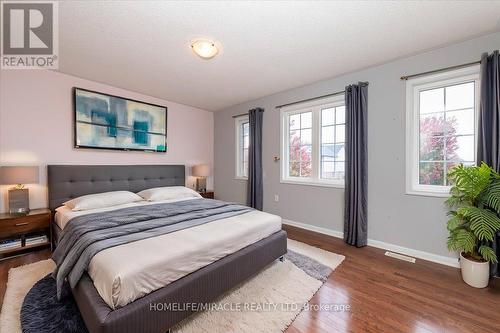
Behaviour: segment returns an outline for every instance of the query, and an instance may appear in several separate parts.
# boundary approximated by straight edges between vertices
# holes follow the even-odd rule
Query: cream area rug
[[[224,295],[214,302],[217,306],[213,309],[194,314],[170,330],[177,333],[221,332],[283,332],[302,310],[302,305],[306,304],[323,284],[321,280],[313,277],[295,264],[288,258],[283,262],[276,261],[270,265],[258,274]],[[42,261],[11,269],[9,273],[6,291],[0,316],[0,332],[21,333],[20,312],[24,298],[33,285],[54,270],[55,265],[53,261],[49,259]],[[288,249],[298,254],[312,259],[333,270],[343,262],[344,256],[329,252],[289,239],[288,244]]]
[[[10,269],[8,275],[8,279],[7,286],[0,315],[0,332],[21,333],[20,312],[23,301],[27,293],[36,282],[54,270],[56,264],[50,259],[45,260],[22,266]]]

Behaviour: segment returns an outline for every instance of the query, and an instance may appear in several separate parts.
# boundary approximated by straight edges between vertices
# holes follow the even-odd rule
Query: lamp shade
[[[200,177],[206,177],[210,176],[210,166],[207,164],[199,164],[201,165],[197,165],[193,166],[192,171],[193,176]]]
[[[39,183],[39,166],[0,166],[0,184],[4,185],[27,184]]]

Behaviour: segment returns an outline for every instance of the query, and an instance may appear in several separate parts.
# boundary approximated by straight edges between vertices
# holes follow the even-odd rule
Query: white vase
[[[479,262],[467,259],[461,252],[460,256],[460,260],[461,272],[463,280],[469,285],[476,288],[484,288],[488,286],[489,278],[489,269],[490,267],[489,262]]]

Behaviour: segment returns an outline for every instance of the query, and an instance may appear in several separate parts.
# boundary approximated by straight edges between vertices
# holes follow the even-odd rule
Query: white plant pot
[[[461,252],[460,256],[460,260],[461,272],[463,280],[469,285],[476,288],[484,288],[488,286],[489,278],[489,269],[490,267],[489,262],[479,262],[470,260],[464,257]]]

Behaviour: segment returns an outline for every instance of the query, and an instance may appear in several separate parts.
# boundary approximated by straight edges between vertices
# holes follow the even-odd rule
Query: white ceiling
[[[236,104],[366,67],[491,32],[500,30],[500,1],[426,1],[376,2],[348,1],[326,2],[178,2],[153,1],[67,1],[59,4],[60,55],[60,71],[66,73],[161,98],[214,111]],[[208,61],[194,56],[189,46],[191,40],[198,37],[212,38],[222,43],[222,50],[216,58]]]

